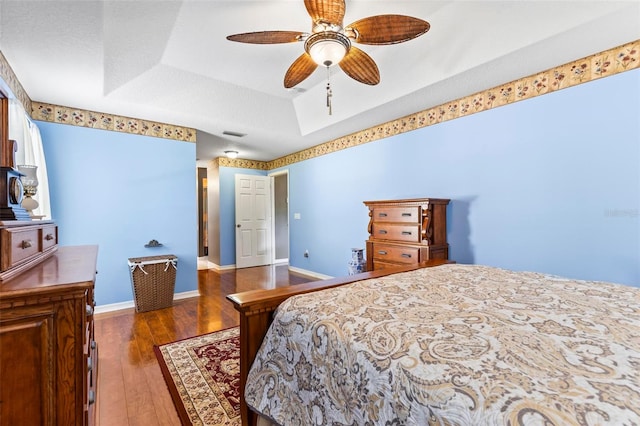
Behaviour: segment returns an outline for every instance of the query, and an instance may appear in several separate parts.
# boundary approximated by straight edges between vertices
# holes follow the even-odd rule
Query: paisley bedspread
[[[245,395],[249,407],[282,425],[640,425],[640,289],[616,284],[572,280],[535,273],[517,272],[476,265],[444,265],[363,281],[328,290],[292,297],[280,306],[248,377]]]

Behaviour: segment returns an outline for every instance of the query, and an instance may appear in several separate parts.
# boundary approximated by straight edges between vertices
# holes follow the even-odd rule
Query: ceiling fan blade
[[[307,10],[314,23],[324,22],[327,23],[336,24],[342,26],[346,8],[344,0],[305,0],[304,2]]]
[[[293,31],[262,31],[260,32],[255,32],[236,34],[227,36],[226,38],[231,41],[256,44],[270,44],[287,43],[299,41],[301,36],[305,33]]]
[[[284,84],[285,88],[292,88],[304,80],[315,71],[318,65],[313,61],[309,54],[305,52],[293,62],[287,71],[284,80]]]
[[[339,64],[343,71],[352,78],[362,83],[370,85],[377,85],[380,81],[380,76],[378,68],[376,64],[370,56],[363,51],[353,46],[351,46],[350,50]]]
[[[415,17],[400,15],[377,15],[361,19],[346,27],[345,31],[353,30],[355,37],[355,42],[364,44],[379,45],[395,44],[407,41],[417,37],[427,32],[430,28],[430,24],[426,21]]]

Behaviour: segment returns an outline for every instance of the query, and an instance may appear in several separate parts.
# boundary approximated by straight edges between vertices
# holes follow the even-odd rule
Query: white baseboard
[[[210,261],[206,258],[200,257],[197,261],[197,269],[199,270],[214,269],[218,269],[218,266],[214,263]]]
[[[122,302],[104,305],[100,305],[95,307],[94,314],[98,314],[123,310],[136,307],[132,299],[131,301]]]
[[[289,270],[297,273],[321,280],[329,279],[334,278],[334,277],[326,275],[311,271],[306,270],[299,268],[289,266]]]
[[[326,275],[311,271],[306,270],[299,268],[289,266],[288,269],[293,272],[299,273],[299,274],[303,275],[320,280],[335,278],[332,276]],[[222,266],[215,265],[214,269],[221,270],[231,270],[236,269],[236,265],[230,265]],[[288,264],[288,259],[280,259],[275,261],[275,262],[272,266],[283,264]]]
[[[95,307],[95,314],[99,314],[104,313],[117,311],[126,309],[135,308],[135,304],[133,300],[128,301],[104,305],[100,305]],[[183,299],[197,297],[200,295],[198,289],[193,291],[183,292],[174,294],[174,300],[178,300]]]
[[[234,264],[222,266],[216,264],[212,262],[208,262],[208,264],[206,268],[202,263],[199,264],[198,269],[205,269],[226,270],[231,270],[236,269],[236,265]],[[273,264],[274,265],[288,264],[289,259],[287,258],[285,259],[276,259]]]
[[[198,258],[197,269],[200,270],[212,269],[219,270],[228,270],[235,269],[235,264],[222,266],[218,265],[213,262],[212,262],[205,257],[200,257]]]
[[[236,269],[236,265],[234,264],[230,265],[227,265],[223,266],[215,265],[215,268],[213,269],[220,270],[232,270]]]
[[[183,292],[175,294],[174,295],[174,300],[186,299],[188,298],[199,297],[200,295],[198,290],[192,290],[194,291]]]

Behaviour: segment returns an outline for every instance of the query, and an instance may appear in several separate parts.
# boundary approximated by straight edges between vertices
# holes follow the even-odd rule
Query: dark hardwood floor
[[[95,319],[95,333],[99,351],[97,406],[98,425],[103,426],[150,425],[181,425],[153,351],[153,346],[238,325],[240,318],[225,297],[229,294],[260,288],[272,288],[307,282],[313,279],[288,271],[288,265],[279,265],[224,271],[198,270],[198,285],[200,297],[175,301],[173,307],[136,314],[134,308],[110,313],[98,314]]]

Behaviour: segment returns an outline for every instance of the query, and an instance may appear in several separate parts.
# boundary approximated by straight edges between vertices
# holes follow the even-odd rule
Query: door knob
[[[240,228],[242,226],[239,224],[237,224],[237,228]]]

